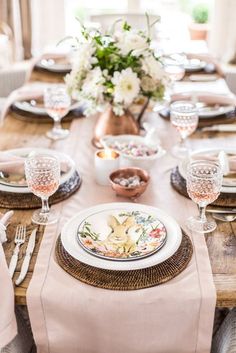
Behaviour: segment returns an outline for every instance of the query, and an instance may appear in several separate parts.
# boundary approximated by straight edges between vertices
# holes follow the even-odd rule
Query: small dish
[[[115,191],[117,196],[127,197],[133,199],[135,199],[144,193],[148,185],[150,178],[149,174],[145,170],[138,168],[121,168],[111,173],[109,177],[112,189]],[[121,185],[117,182],[114,180],[119,179],[129,180],[127,179],[129,178],[133,178],[131,177],[136,177],[140,179],[140,184],[135,186],[129,185],[130,186]]]
[[[114,150],[120,153],[121,157],[120,158],[120,166],[123,168],[136,167],[141,169],[150,170],[154,165],[158,158],[162,157],[166,152],[159,144],[150,147],[145,137],[133,135],[117,135],[119,136],[105,135],[101,140],[101,145],[105,148],[109,148]],[[144,146],[153,150],[154,150],[154,153],[150,155],[140,156],[129,154],[125,153],[127,152],[122,151],[120,147],[128,144],[134,144],[138,146]]]

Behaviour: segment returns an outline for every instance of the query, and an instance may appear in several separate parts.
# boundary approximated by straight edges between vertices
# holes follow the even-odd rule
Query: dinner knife
[[[32,232],[30,236],[29,241],[27,247],[26,253],[22,264],[20,274],[18,278],[16,279],[15,284],[18,285],[25,279],[29,266],[32,254],[35,246],[35,242],[36,238],[37,228],[35,228]]]
[[[226,207],[207,207],[206,210],[206,212],[213,213],[221,213],[236,214],[236,208]]]
[[[236,125],[228,124],[217,124],[219,125],[214,125],[207,127],[205,127],[201,128],[201,131],[211,131],[228,132],[236,132]]]

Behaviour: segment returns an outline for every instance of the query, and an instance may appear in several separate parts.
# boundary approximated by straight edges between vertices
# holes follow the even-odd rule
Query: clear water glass
[[[25,171],[26,179],[28,186],[29,190],[35,195],[41,198],[42,204],[42,209],[34,211],[32,218],[32,222],[39,224],[45,225],[57,222],[57,215],[54,211],[50,210],[48,202],[49,197],[55,193],[59,186],[60,182],[60,164],[59,160],[55,157],[50,155],[39,154],[32,156],[28,157],[25,162]]]
[[[187,101],[177,101],[172,103],[170,107],[170,117],[172,125],[174,126],[179,133],[180,137],[180,141],[178,145],[176,145],[172,148],[172,152],[175,157],[182,159],[188,157],[189,152],[186,145],[186,141],[187,137],[191,135],[196,129],[198,125],[198,120],[199,120],[197,108],[195,104],[191,102]]]
[[[199,161],[201,160],[190,163],[187,169],[187,190],[188,194],[193,201],[198,205],[199,209],[199,216],[196,218],[192,217],[187,220],[187,224],[188,228],[194,231],[202,233],[206,233],[211,232],[216,228],[216,224],[214,220],[208,220],[205,213],[206,207],[209,204],[215,201],[219,196],[222,184],[223,176],[222,170],[220,166],[216,162],[206,161]]]
[[[69,134],[69,129],[62,129],[61,122],[62,118],[68,114],[71,103],[71,99],[67,92],[66,86],[62,84],[54,84],[56,85],[51,85],[45,89],[44,94],[44,104],[47,112],[49,116],[53,119],[54,123],[52,130],[48,131],[46,136],[53,140],[57,140],[66,138]]]

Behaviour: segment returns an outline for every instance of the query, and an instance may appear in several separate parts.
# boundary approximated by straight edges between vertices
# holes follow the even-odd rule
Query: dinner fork
[[[25,242],[26,234],[26,226],[22,225],[18,225],[16,229],[16,232],[14,241],[16,245],[13,252],[9,266],[9,270],[11,278],[13,277],[16,267],[18,259],[19,251],[21,245]]]

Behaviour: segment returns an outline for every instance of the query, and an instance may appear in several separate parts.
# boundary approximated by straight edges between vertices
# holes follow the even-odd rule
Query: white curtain
[[[44,51],[44,49],[57,44],[65,35],[65,9],[64,0],[31,0],[32,18],[32,52],[34,56],[39,55]]]
[[[235,57],[236,53],[236,0],[215,0],[215,7],[213,16],[212,21],[212,27],[210,36],[209,41],[209,48],[212,53],[219,59],[223,62],[227,63]]]

